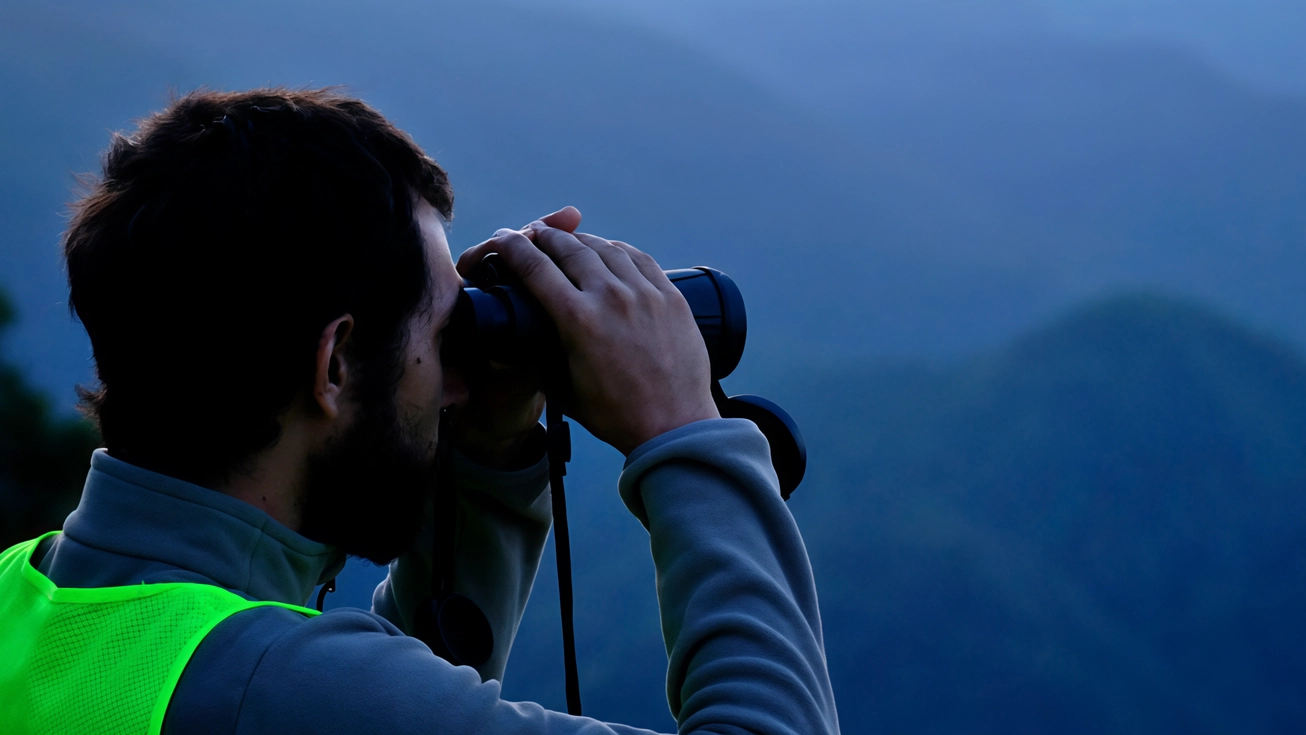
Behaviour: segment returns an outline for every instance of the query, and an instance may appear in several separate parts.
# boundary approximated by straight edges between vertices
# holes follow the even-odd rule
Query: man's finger
[[[548,226],[568,232],[573,233],[580,224],[582,216],[579,210],[572,206],[567,206],[562,209],[543,217],[539,220]]]
[[[647,279],[635,265],[625,250],[602,238],[586,233],[576,233],[575,237],[583,244],[596,252],[610,271],[622,281],[634,287],[648,286]]]
[[[577,288],[550,258],[521,233],[514,231],[501,231],[501,235],[471,248],[461,255],[458,264],[458,271],[464,275],[488,254],[497,253],[555,320],[562,314],[569,313],[580,295]]]
[[[524,237],[533,244],[533,231],[524,231],[501,228],[491,238],[468,249],[460,255],[455,265],[460,275],[467,277],[471,270],[488,255],[498,252],[500,244],[505,237]]]
[[[642,275],[657,289],[665,293],[677,291],[658,263],[649,255],[622,241],[609,241],[613,245],[623,250]]]
[[[573,235],[558,229],[548,227],[538,221],[529,226],[534,233],[534,245],[555,262],[572,282],[583,291],[599,288],[602,284],[617,280],[596,252],[582,243]]]
[[[465,278],[473,267],[487,255],[494,252],[500,237],[501,230],[495,236],[464,251],[459,257],[455,265],[459,274]]]

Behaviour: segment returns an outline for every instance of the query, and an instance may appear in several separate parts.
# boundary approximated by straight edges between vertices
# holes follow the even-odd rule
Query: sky
[[[587,224],[638,239],[677,267],[703,255],[740,275],[755,317],[752,350],[777,362],[799,353],[818,358],[949,356],[990,347],[1085,300],[1128,289],[1157,289],[1207,302],[1290,340],[1306,341],[1306,317],[1291,285],[1301,276],[1303,165],[1301,129],[1306,75],[1293,43],[1306,9],[1285,1],[1077,3],[1063,0],[875,2],[595,2],[558,0],[530,4],[381,2],[359,16],[348,2],[232,4],[213,9],[111,2],[46,4],[11,2],[0,87],[24,114],[1,121],[5,238],[0,244],[0,282],[14,294],[22,317],[8,341],[36,381],[70,406],[69,384],[90,378],[87,346],[64,308],[56,242],[79,174],[92,173],[110,130],[130,129],[132,119],[163,103],[169,89],[342,83],[382,107],[450,167],[460,194],[454,247],[473,245],[478,234],[566,203],[589,203]],[[532,96],[560,109],[537,122],[497,112]],[[842,265],[785,270],[775,265],[813,247]],[[862,230],[857,244],[828,249],[853,222]],[[654,212],[676,210],[679,223]]]

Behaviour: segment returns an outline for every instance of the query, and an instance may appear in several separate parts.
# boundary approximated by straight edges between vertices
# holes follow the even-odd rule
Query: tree
[[[64,519],[76,506],[89,465],[91,452],[99,443],[98,433],[85,419],[60,416],[53,411],[49,400],[26,382],[18,369],[6,360],[0,350],[0,549],[60,527]],[[15,319],[15,309],[4,292],[0,290],[0,338]]]

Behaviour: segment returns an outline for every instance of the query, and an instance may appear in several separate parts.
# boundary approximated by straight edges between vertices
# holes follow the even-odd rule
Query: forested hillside
[[[843,719],[887,732],[1125,732],[1152,733],[1290,732],[1306,726],[1298,684],[1306,675],[1306,643],[1299,631],[1306,604],[1306,365],[1297,353],[1192,305],[1136,296],[1090,306],[988,357],[943,370],[855,369],[794,378],[782,392],[801,410],[815,450],[810,503],[799,512],[807,527],[821,530],[812,543],[827,619]]]
[[[992,733],[1276,733],[1306,728],[1298,684],[1306,675],[1306,641],[1298,630],[1306,605],[1306,364],[1295,350],[1197,306],[1161,297],[1129,296],[1090,304],[999,350],[949,366],[864,365],[797,371],[763,391],[791,409],[805,432],[812,452],[808,478],[789,502],[807,539],[820,589],[830,663],[845,732]],[[670,728],[659,680],[663,665],[646,536],[615,499],[620,457],[587,443],[577,454],[571,486],[581,665],[588,712]],[[505,682],[508,696],[561,702],[561,666],[551,570],[545,568]]]
[[[0,550],[61,525],[64,517],[75,507],[90,460],[90,453],[99,441],[96,433],[87,422],[60,414],[52,409],[49,399],[31,385],[9,359],[5,349],[5,333],[15,320],[15,312],[5,292],[0,289]]]

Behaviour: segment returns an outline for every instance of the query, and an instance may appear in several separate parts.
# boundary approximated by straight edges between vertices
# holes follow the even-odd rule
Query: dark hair
[[[220,481],[280,436],[278,418],[311,383],[318,340],[326,325],[347,312],[356,318],[349,348],[361,384],[392,388],[399,375],[407,322],[431,288],[423,242],[413,212],[419,196],[450,218],[453,195],[444,170],[403,133],[366,104],[333,90],[260,89],[244,92],[194,92],[144,119],[130,136],[115,134],[103,161],[103,176],[74,207],[63,245],[70,287],[70,306],[89,332],[100,385],[95,390],[79,389],[85,411],[97,421],[109,453],[141,466],[204,485]]]

